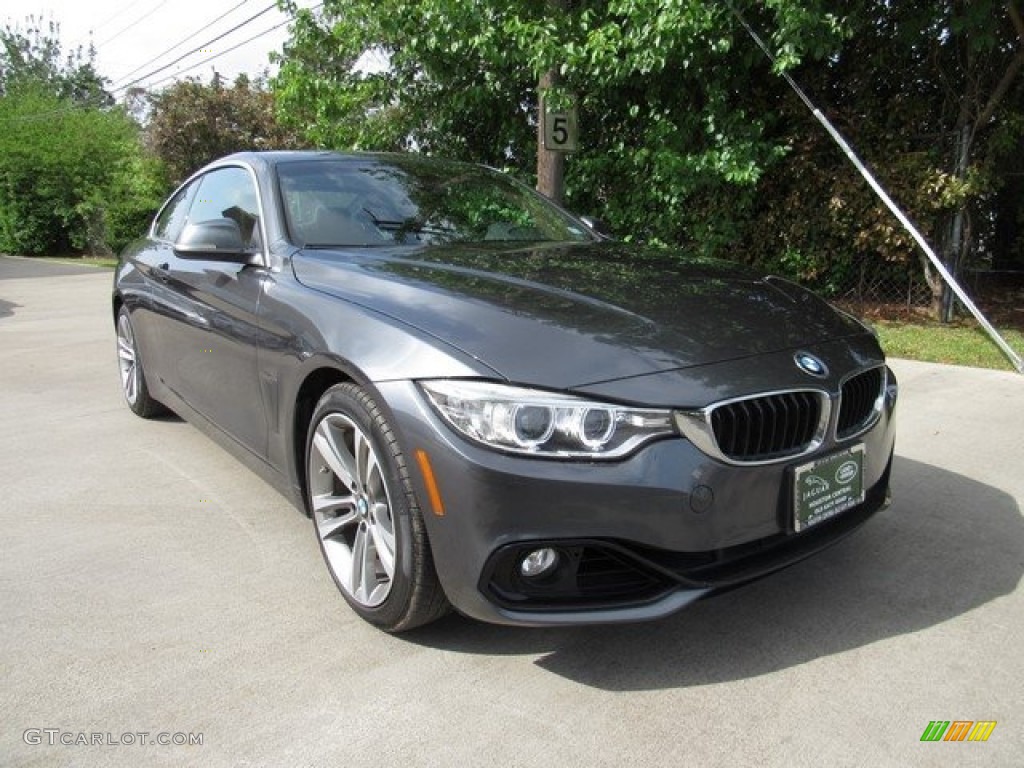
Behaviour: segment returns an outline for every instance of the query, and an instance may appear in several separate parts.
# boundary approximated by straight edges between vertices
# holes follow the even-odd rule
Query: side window
[[[171,200],[167,202],[157,217],[154,230],[154,236],[158,239],[173,242],[177,240],[185,223],[190,202],[198,183],[193,182],[179,191]]]
[[[224,218],[233,219],[239,226],[243,241],[249,247],[260,247],[258,194],[252,178],[246,169],[235,167],[213,170],[201,178],[188,215],[188,221],[193,223]]]

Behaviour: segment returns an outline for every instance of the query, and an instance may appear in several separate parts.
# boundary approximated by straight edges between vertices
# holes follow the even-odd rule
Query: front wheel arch
[[[327,390],[337,385],[355,380],[339,368],[328,366],[320,366],[306,375],[295,396],[292,413],[289,441],[289,458],[292,463],[293,477],[299,489],[303,513],[310,515],[308,484],[305,471],[306,447],[314,411],[317,404]]]

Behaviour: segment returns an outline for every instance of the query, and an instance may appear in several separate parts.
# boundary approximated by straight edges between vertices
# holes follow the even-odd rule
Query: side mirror
[[[232,219],[221,218],[187,224],[174,247],[175,252],[183,258],[206,259],[243,263],[247,263],[252,257],[251,251],[245,248],[238,223]]]
[[[611,231],[607,225],[603,220],[590,216],[581,216],[580,219],[589,229],[603,239],[612,239],[612,235]]]

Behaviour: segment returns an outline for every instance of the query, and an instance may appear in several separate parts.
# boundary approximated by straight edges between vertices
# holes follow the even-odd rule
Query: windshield
[[[400,159],[369,157],[294,161],[278,164],[277,172],[291,240],[306,247],[406,245],[478,242],[539,241],[587,241],[593,239],[584,226],[536,193],[502,174],[479,166],[412,157]]]

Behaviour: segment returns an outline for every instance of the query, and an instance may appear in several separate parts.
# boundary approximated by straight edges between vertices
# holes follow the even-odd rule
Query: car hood
[[[802,288],[779,278],[763,277],[734,263],[618,244],[566,244],[517,247],[504,243],[492,246],[440,246],[352,251],[308,250],[296,253],[291,261],[297,279],[306,286],[373,309],[450,344],[514,382],[562,389],[727,361],[789,349],[810,348],[825,341],[867,333],[862,325]]]

